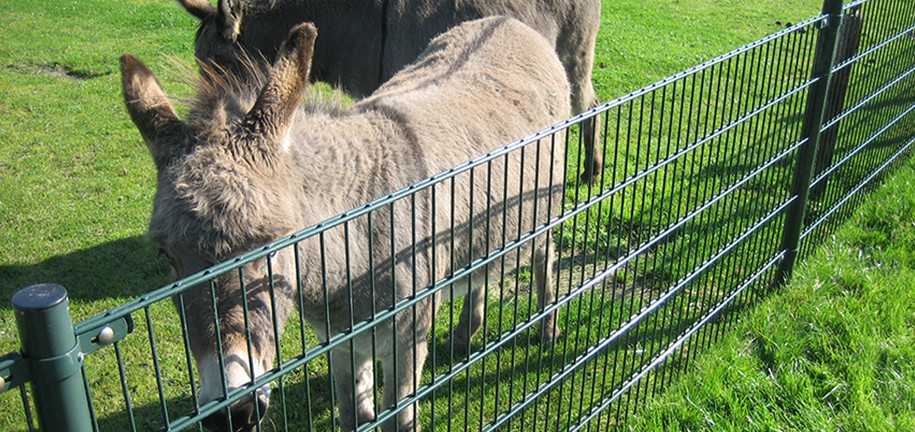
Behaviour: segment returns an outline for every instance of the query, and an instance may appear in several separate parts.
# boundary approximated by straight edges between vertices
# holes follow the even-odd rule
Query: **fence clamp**
[[[829,13],[824,15],[823,19],[819,22],[817,26],[819,30],[825,29],[832,26],[839,27],[844,17],[841,14]]]
[[[30,376],[28,367],[19,353],[13,352],[0,358],[0,394],[17,387],[29,381]]]
[[[134,330],[134,321],[129,314],[112,321],[86,330],[80,330],[80,334],[77,337],[80,350],[83,355],[92,353],[100,349],[105,346],[123,339]]]
[[[79,344],[75,344],[69,351],[55,357],[39,359],[33,359],[25,358],[25,362],[30,369],[33,381],[60,381],[76,374],[82,368],[84,355],[79,348]]]
[[[134,322],[131,315],[127,315],[102,326],[90,329],[77,336],[77,344],[68,352],[52,358],[37,360],[22,357],[18,352],[12,352],[0,358],[0,394],[34,380],[47,381],[53,381],[61,379],[76,373],[82,367],[84,356],[100,349],[105,346],[124,338],[134,330]]]

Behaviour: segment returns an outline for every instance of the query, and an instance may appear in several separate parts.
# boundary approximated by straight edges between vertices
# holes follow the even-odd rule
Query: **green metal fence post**
[[[861,6],[859,5],[844,11],[841,26],[838,33],[837,47],[834,59],[835,65],[844,62],[858,54],[862,29],[862,21]],[[829,100],[824,110],[825,114],[824,120],[828,122],[842,113],[853,66],[849,65],[838,71],[834,72],[831,79]],[[835,124],[829,129],[823,132],[819,142],[813,176],[819,175],[829,168],[833,161],[833,156],[838,138],[839,124]],[[814,200],[820,199],[826,191],[828,176],[816,186],[811,189],[809,199]]]
[[[824,0],[822,13],[827,17],[821,23],[816,43],[812,77],[815,81],[808,90],[804,121],[801,132],[804,143],[798,150],[795,172],[791,189],[792,193],[795,198],[787,212],[781,246],[786,255],[777,269],[775,283],[782,283],[788,281],[793,271],[799,250],[800,237],[803,229],[804,218],[816,153],[819,144],[820,134],[823,122],[832,69],[842,17],[843,0]]]
[[[39,424],[43,431],[79,432],[92,430],[92,426],[87,396],[81,372],[83,360],[72,325],[66,290],[59,285],[49,284],[31,285],[19,291],[12,297],[22,349],[22,355],[29,367]]]

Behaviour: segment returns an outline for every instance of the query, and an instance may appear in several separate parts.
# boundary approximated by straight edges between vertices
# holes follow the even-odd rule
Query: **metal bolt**
[[[98,333],[97,340],[100,345],[104,345],[109,343],[113,340],[114,336],[114,331],[110,326],[106,326]]]

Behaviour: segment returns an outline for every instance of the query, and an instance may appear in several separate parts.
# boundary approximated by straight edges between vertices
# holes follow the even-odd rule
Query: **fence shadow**
[[[67,289],[71,300],[90,302],[110,298],[135,297],[168,283],[167,262],[162,257],[158,257],[154,248],[143,236],[134,236],[102,244],[89,248],[53,257],[36,264],[24,265],[0,265],[0,311],[11,309],[11,298],[15,292],[27,286],[38,283],[53,283],[62,285]]]
[[[301,377],[302,367],[293,372],[296,376],[288,379],[282,390],[274,385],[270,406],[261,422],[259,431],[299,430],[334,431],[334,415],[332,401],[330,376],[323,372],[311,374],[307,382]],[[148,432],[165,430],[167,423],[164,418],[161,401],[156,400],[133,404],[129,417],[123,412],[101,414],[96,420],[100,432],[128,431],[135,427],[137,431]],[[188,395],[175,397],[167,397],[164,402],[168,409],[168,416],[171,421],[180,416],[194,414],[193,402]],[[188,430],[199,430],[195,425]]]

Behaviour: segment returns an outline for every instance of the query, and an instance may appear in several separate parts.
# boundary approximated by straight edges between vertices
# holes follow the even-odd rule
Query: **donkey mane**
[[[227,69],[214,62],[197,60],[200,73],[196,75],[189,70],[181,76],[192,77],[185,83],[196,90],[196,96],[182,104],[189,112],[189,122],[205,129],[224,127],[231,116],[226,114],[244,115],[253,105],[259,92],[268,81],[272,62],[261,55],[253,56],[242,50],[239,55],[239,69]],[[312,86],[308,86],[299,110],[305,113],[322,113],[332,115],[342,114],[351,104],[340,87],[335,87],[329,92],[320,90]]]
[[[230,72],[215,64],[200,62],[200,75],[185,82],[196,89],[195,97],[180,102],[188,110],[187,121],[193,134],[179,163],[166,168],[175,179],[174,188],[158,192],[157,197],[163,205],[155,206],[154,212],[162,214],[162,219],[153,216],[152,220],[171,220],[170,226],[151,225],[147,236],[159,244],[167,244],[170,240],[191,241],[214,261],[221,260],[239,244],[248,244],[253,248],[276,238],[277,233],[294,230],[290,222],[296,220],[286,194],[290,185],[283,185],[289,176],[276,174],[288,171],[287,160],[275,158],[265,165],[258,155],[269,159],[269,152],[252,151],[250,142],[217,139],[231,134],[231,128],[241,121],[254,105],[260,91],[269,80],[270,63],[264,59],[246,56],[243,62],[246,73]],[[320,113],[330,116],[342,115],[350,104],[339,88],[327,93],[310,86],[305,89],[303,101],[296,110],[296,115]],[[163,203],[182,203],[181,208]],[[226,145],[212,145],[207,142],[218,142]]]
[[[153,221],[160,220],[158,216],[172,220],[169,224],[151,224],[147,236],[158,244],[190,243],[204,252],[215,262],[225,258],[238,244],[249,244],[253,247],[273,239],[278,231],[289,231],[290,211],[281,197],[282,188],[266,187],[279,181],[269,181],[282,166],[274,166],[270,173],[264,171],[264,164],[253,163],[252,156],[259,154],[246,147],[253,143],[213,138],[230,135],[233,124],[240,122],[256,101],[259,91],[268,81],[270,64],[265,59],[245,56],[243,62],[245,73],[230,72],[215,64],[199,62],[200,76],[175,60],[174,68],[186,70],[184,84],[196,89],[196,95],[189,99],[179,99],[180,105],[187,109],[188,134],[184,151],[164,168],[166,176],[174,178],[173,187],[157,190]],[[314,109],[336,110],[331,103],[324,103],[314,96],[308,98]]]

